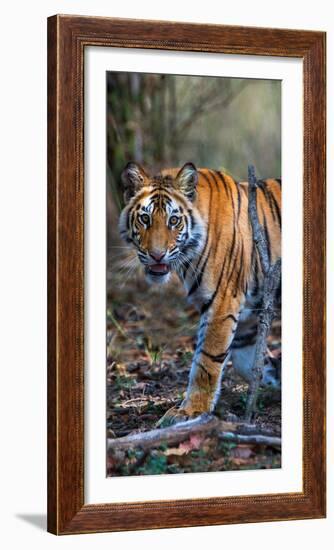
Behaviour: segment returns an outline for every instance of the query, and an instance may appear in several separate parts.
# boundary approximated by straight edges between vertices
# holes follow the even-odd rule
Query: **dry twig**
[[[248,211],[253,233],[253,238],[260,260],[264,279],[263,286],[263,292],[262,307],[259,314],[259,322],[254,363],[252,369],[253,374],[249,389],[246,407],[245,421],[249,422],[255,409],[258,391],[262,378],[264,366],[264,362],[267,346],[266,342],[275,313],[275,302],[276,292],[280,282],[281,272],[281,258],[271,265],[268,252],[268,244],[265,232],[258,219],[257,204],[257,181],[254,166],[248,166],[248,173],[249,195]]]

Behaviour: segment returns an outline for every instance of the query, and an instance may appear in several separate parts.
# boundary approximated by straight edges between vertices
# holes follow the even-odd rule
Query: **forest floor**
[[[181,403],[187,387],[190,366],[195,344],[198,315],[194,309],[186,303],[182,287],[176,279],[166,286],[149,286],[137,270],[127,275],[118,267],[118,261],[113,259],[108,286],[107,319],[107,438],[116,438],[154,429],[157,422],[170,407]],[[281,468],[281,449],[263,445],[239,444],[222,441],[215,434],[191,436],[187,441],[171,446],[164,444],[149,450],[137,448],[109,453],[107,461],[107,476],[113,476],[239,470],[246,469]],[[234,373],[230,363],[227,367],[215,413],[218,418],[231,422],[241,422],[245,411],[248,385]],[[279,436],[281,432],[281,392],[261,388],[254,423],[258,429]],[[268,347],[273,357],[279,359],[281,351],[281,320],[275,320],[268,342]]]

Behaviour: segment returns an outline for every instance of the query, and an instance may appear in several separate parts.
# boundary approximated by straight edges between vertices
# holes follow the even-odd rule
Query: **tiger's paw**
[[[164,428],[184,421],[188,420],[189,417],[186,411],[183,409],[175,406],[168,410],[163,416],[156,424],[157,429],[158,428]]]
[[[175,406],[168,410],[160,420],[156,424],[156,428],[163,428],[193,419],[201,415],[207,411],[196,411],[190,408],[185,408],[181,406],[179,407]]]

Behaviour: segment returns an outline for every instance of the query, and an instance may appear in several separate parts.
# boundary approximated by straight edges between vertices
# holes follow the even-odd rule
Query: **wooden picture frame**
[[[48,531],[57,534],[68,534],[281,520],[287,519],[322,518],[325,514],[325,222],[325,32],[256,28],[74,16],[56,15],[48,19]],[[303,490],[299,493],[272,494],[184,500],[128,503],[85,504],[84,499],[84,152],[83,145],[84,113],[84,54],[86,46],[99,46],[222,53],[301,58],[303,62],[304,100],[304,226],[303,379]]]

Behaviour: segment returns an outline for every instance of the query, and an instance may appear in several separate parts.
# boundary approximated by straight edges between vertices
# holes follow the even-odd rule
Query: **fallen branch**
[[[161,444],[174,445],[179,444],[195,434],[215,435],[220,439],[232,442],[256,444],[276,446],[280,446],[282,440],[278,437],[255,433],[243,434],[237,433],[237,430],[243,428],[244,424],[235,424],[218,420],[215,416],[204,414],[193,420],[190,420],[165,428],[156,429],[146,432],[134,434],[119,438],[107,440],[107,451],[112,452],[131,449],[139,447],[144,450],[160,446]]]
[[[249,195],[248,211],[253,233],[253,239],[258,252],[264,278],[262,307],[259,316],[259,322],[255,353],[254,363],[252,369],[252,379],[249,388],[246,406],[245,421],[249,422],[255,409],[259,387],[262,379],[263,374],[265,357],[267,346],[267,340],[272,322],[275,316],[275,298],[281,275],[281,259],[278,259],[274,264],[270,264],[268,249],[268,244],[265,232],[258,219],[257,202],[257,180],[255,174],[255,170],[253,166],[248,166],[248,173]]]
[[[264,445],[276,447],[281,447],[281,438],[273,436],[267,436],[260,434],[244,435],[236,433],[230,432],[222,432],[218,434],[218,438],[222,440],[234,443],[241,444],[247,444]]]
[[[195,433],[208,433],[214,431],[220,423],[216,417],[207,414],[203,414],[193,420],[189,420],[166,428],[161,428],[126,436],[120,438],[107,440],[107,450],[124,450],[136,447],[140,447],[144,449],[156,447],[162,444],[176,444],[185,440]]]

